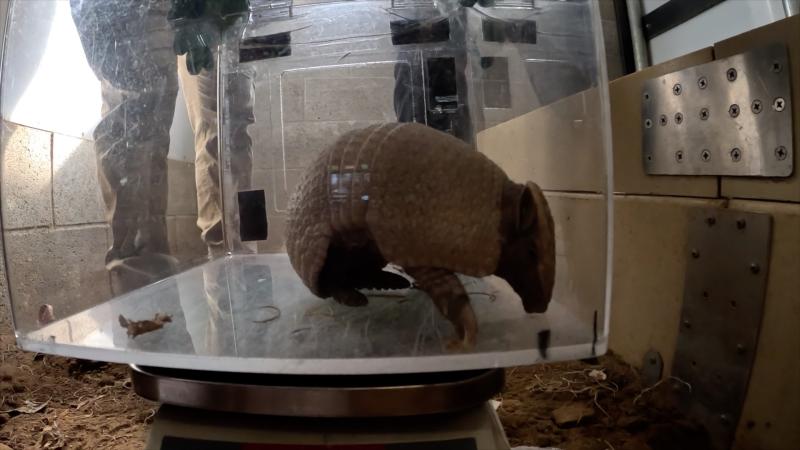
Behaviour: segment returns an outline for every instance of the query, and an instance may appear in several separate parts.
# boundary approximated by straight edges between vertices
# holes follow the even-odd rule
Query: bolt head
[[[751,105],[751,109],[753,113],[758,114],[762,111],[762,104],[760,100],[754,100]]]
[[[772,70],[774,73],[778,73],[781,72],[782,68],[782,64],[778,61],[774,61],[772,64]]]
[[[675,114],[674,119],[676,123],[677,124],[681,124],[683,121],[683,117],[682,113],[679,112]]]
[[[659,122],[661,126],[666,126],[668,122],[667,116],[665,115],[661,115],[659,119]]]
[[[684,319],[683,322],[684,327],[688,329],[689,328],[691,328],[691,323],[689,319]]]
[[[698,78],[698,87],[701,89],[705,89],[708,85],[707,79],[705,76]]]
[[[756,274],[760,273],[760,265],[757,263],[751,263],[750,267],[750,271],[754,274]]]
[[[705,162],[706,162],[710,161],[711,157],[711,155],[709,151],[707,150],[703,150],[701,153],[701,159]]]
[[[737,344],[736,348],[737,352],[737,354],[744,354],[746,351],[746,349],[744,345],[742,344]]]
[[[710,114],[710,112],[708,108],[702,108],[700,112],[700,116],[701,120],[706,120],[709,118]]]
[[[737,70],[733,68],[729,68],[726,73],[726,78],[729,79],[727,80],[732,82],[736,80],[738,75]]]
[[[731,151],[731,159],[735,162],[739,162],[741,159],[741,150],[738,148],[733,148]]]
[[[673,88],[672,90],[674,95],[681,95],[682,91],[682,87],[681,84],[677,83],[673,86]]]
[[[695,249],[692,249],[691,252],[692,257],[696,259],[699,258],[700,255],[699,250]]]
[[[652,120],[650,119],[646,119],[644,123],[646,129],[647,128],[651,128],[652,126]]]
[[[737,229],[739,229],[741,230],[746,228],[746,221],[743,219],[738,219],[736,222]]]
[[[783,98],[779,97],[775,99],[774,98],[773,104],[772,106],[775,111],[780,112],[784,111],[785,107],[785,101]]]
[[[788,152],[784,146],[778,146],[775,150],[775,155],[777,159],[782,161],[786,159],[788,155]]]
[[[707,226],[714,226],[716,223],[716,218],[712,216],[711,216],[706,219]]]
[[[680,150],[676,152],[675,157],[678,162],[683,162],[684,158],[684,154],[682,150],[681,152]]]
[[[729,115],[732,117],[736,117],[739,115],[740,111],[738,104],[732,104],[729,108]]]

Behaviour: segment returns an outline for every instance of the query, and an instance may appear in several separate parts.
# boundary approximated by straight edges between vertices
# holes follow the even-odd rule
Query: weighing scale
[[[480,450],[489,449],[506,450],[510,448],[496,413],[488,400],[502,389],[504,378],[503,369],[401,375],[297,376],[242,374],[164,369],[131,365],[133,386],[138,395],[162,404],[154,419],[146,450],[257,450],[311,450],[315,449],[356,450]]]

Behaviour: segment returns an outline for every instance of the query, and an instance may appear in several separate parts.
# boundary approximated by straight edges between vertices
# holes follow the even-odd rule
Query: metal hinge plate
[[[723,209],[698,209],[690,214],[686,272],[680,327],[671,375],[689,384],[691,389],[682,389],[681,407],[688,416],[705,424],[717,449],[730,449],[746,394],[751,370],[755,356],[764,305],[771,242],[772,220],[771,215],[747,213]]]
[[[793,130],[791,96],[791,73],[786,46],[782,44],[772,45],[689,68],[646,81],[642,93],[643,164],[646,174],[675,175],[709,175],[787,177],[793,173]]]

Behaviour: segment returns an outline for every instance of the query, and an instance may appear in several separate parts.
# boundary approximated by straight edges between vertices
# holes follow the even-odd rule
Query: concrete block
[[[192,163],[174,160],[168,160],[168,203],[167,216],[186,215],[191,215],[196,216],[197,212],[197,194],[195,180],[195,165]]]
[[[287,213],[289,199],[294,192],[301,177],[303,172],[302,170],[293,169],[285,171],[279,170],[262,171],[254,173],[253,180],[254,189],[264,189],[266,198],[268,215],[282,215]]]
[[[25,230],[8,232],[5,237],[11,297],[19,331],[27,332],[37,328],[37,309],[43,304],[52,304],[57,318],[62,318],[102,303],[111,297],[109,277],[105,267],[105,254],[108,246],[107,237],[107,227],[102,225],[92,225],[84,227],[52,230],[48,229]]]
[[[274,204],[275,208],[278,212],[285,213],[288,209],[289,200],[296,190],[303,172],[300,170],[290,169],[285,171],[279,170],[274,172]]]
[[[348,131],[365,128],[376,121],[345,121],[343,122],[306,122],[288,123],[284,125],[284,146],[276,156],[278,161],[285,162],[285,167],[290,169],[305,168],[309,166],[319,152],[331,145],[340,137]],[[282,164],[272,168],[278,169],[283,168]]]
[[[53,221],[53,215],[51,197],[51,153],[52,133],[46,132],[10,123],[4,122],[1,130],[3,151],[2,173],[0,179],[2,197],[3,228],[11,229],[50,225]]]
[[[371,78],[347,79],[311,78],[306,79],[304,112],[306,120],[313,121],[380,120],[388,122],[397,121],[393,103],[395,79],[388,78]]]
[[[286,227],[287,217],[284,215],[270,215],[268,218],[268,239],[265,241],[259,241],[257,244],[259,253],[286,253],[286,248],[285,240],[286,234]]]
[[[609,348],[631,364],[640,366],[645,354],[653,348],[661,353],[666,371],[671,369],[675,348],[683,299],[683,290],[687,258],[686,251],[689,213],[695,208],[721,207],[724,201],[669,197],[629,196],[615,196],[615,217],[613,291]]]
[[[649,67],[641,71],[616,79],[609,84],[611,107],[612,134],[614,154],[614,176],[615,192],[634,194],[657,194],[700,197],[717,197],[717,177],[679,176],[655,176],[645,174],[642,159],[641,100],[642,88],[646,80],[689,67],[713,61],[713,49],[705,48],[664,63]]]
[[[800,77],[800,14],[756,29],[715,44],[714,49],[716,58],[720,59],[781,41],[788,47],[792,84],[793,125],[794,133],[794,173],[788,178],[773,179],[738,177],[722,177],[722,196],[733,198],[744,198],[800,202],[800,88],[798,88]]]
[[[510,178],[518,182],[533,180],[545,190],[594,192],[602,192],[606,189],[604,172],[605,160],[602,143],[599,96],[596,89],[591,89],[535,110],[494,127],[480,132],[477,137],[478,149],[503,168]]]
[[[105,222],[105,211],[97,171],[97,165],[93,142],[59,134],[53,134],[53,197],[55,221],[55,225],[73,225]]]
[[[287,72],[281,75],[280,84],[280,99],[282,110],[282,120],[285,122],[305,120],[305,78],[297,72]]]
[[[556,280],[553,296],[554,300],[568,307],[577,319],[591,327],[596,310],[598,314],[598,334],[603,333],[605,299],[606,235],[605,217],[604,210],[606,206],[605,200],[599,195],[559,193],[547,193],[546,197],[554,220],[556,244]]]

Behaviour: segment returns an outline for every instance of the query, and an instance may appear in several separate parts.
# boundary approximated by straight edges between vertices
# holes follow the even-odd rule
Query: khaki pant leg
[[[223,221],[223,199],[220,187],[221,176],[229,177],[234,190],[247,189],[251,185],[252,159],[252,140],[247,131],[247,127],[254,122],[253,103],[253,81],[248,75],[236,74],[229,78],[228,93],[231,100],[229,126],[229,148],[227,156],[230,160],[230,173],[221,174],[217,120],[217,79],[216,72],[204,71],[197,75],[188,74],[185,64],[185,57],[178,57],[178,73],[194,135],[196,155],[195,163],[198,209],[198,218],[197,223],[202,232],[202,237],[212,253],[225,252]],[[224,218],[230,222],[227,232],[233,233],[232,241],[235,248],[241,244],[238,235],[238,216],[233,208],[229,207],[229,216]]]

